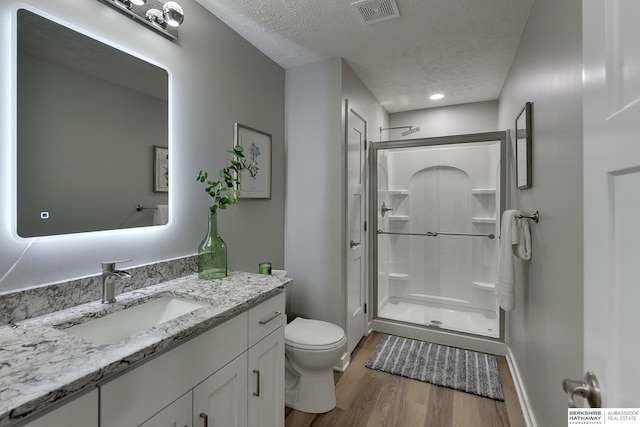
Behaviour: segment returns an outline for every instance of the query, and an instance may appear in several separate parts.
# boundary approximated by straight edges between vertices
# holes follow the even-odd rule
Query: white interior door
[[[366,318],[365,313],[366,292],[365,259],[365,158],[367,135],[367,117],[350,106],[347,99],[346,104],[347,117],[346,122],[347,152],[347,260],[347,324],[348,352],[351,353],[365,333]]]
[[[640,371],[637,366],[640,343],[638,339],[640,288],[640,222],[637,217],[640,210],[640,52],[637,45],[640,38],[640,3],[636,0],[613,0],[601,1],[583,0],[584,122],[584,262],[584,366],[586,371],[594,372],[598,378],[602,392],[602,407],[640,407]]]

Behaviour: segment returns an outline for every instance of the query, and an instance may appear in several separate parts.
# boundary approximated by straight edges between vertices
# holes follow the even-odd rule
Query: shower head
[[[406,131],[401,133],[402,136],[406,136],[413,133],[420,131],[420,127],[417,127],[409,126],[409,129]]]

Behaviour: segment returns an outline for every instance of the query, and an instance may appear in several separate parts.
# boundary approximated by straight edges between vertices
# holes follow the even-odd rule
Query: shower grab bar
[[[437,232],[429,231],[425,233],[411,233],[389,232],[378,229],[377,232],[379,234],[397,235],[418,236],[436,237],[440,235],[466,236],[477,237],[487,237],[490,239],[494,239],[496,235],[492,234],[483,234],[463,233]]]

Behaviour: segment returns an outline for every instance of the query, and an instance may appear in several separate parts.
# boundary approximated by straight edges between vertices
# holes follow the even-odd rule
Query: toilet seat
[[[302,318],[298,317],[285,327],[285,345],[299,349],[313,351],[322,351],[335,349],[340,347],[345,344],[346,338],[343,329],[336,325],[327,322]]]

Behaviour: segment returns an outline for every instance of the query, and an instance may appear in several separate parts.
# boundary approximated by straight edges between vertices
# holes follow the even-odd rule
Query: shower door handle
[[[386,212],[394,210],[393,209],[386,206],[385,202],[382,202],[380,209],[381,215],[384,219]]]
[[[568,406],[571,408],[575,408],[574,396],[577,394],[587,399],[588,403],[591,408],[601,408],[601,393],[598,381],[596,375],[591,372],[587,372],[585,375],[583,380],[579,380],[563,379],[563,390],[567,393],[568,401]]]
[[[360,245],[362,243],[358,242],[354,242],[354,240],[351,240],[350,243],[350,248],[353,249],[355,247]]]

